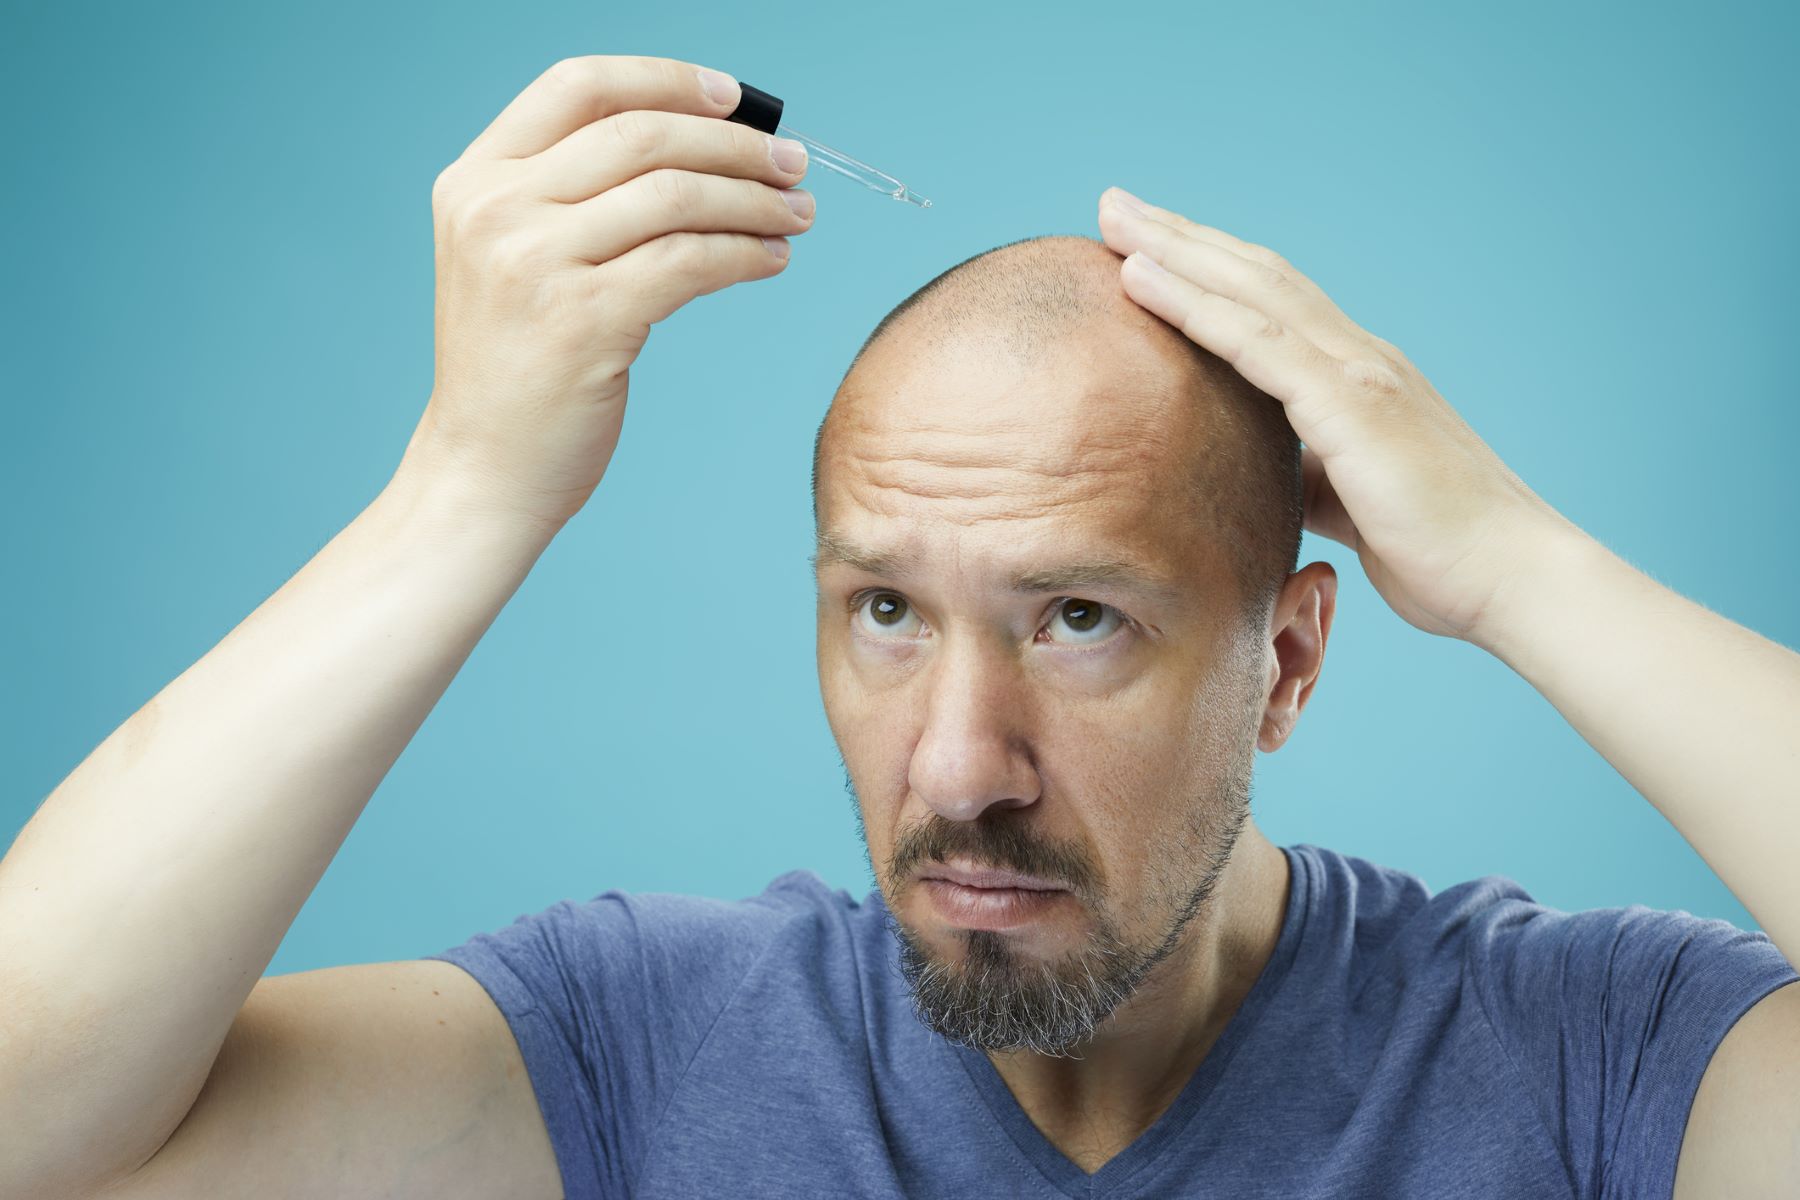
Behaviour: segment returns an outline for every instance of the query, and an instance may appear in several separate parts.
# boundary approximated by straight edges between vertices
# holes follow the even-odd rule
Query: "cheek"
[[[1155,703],[1084,712],[1064,708],[1049,725],[1056,730],[1053,744],[1043,746],[1041,761],[1055,791],[1080,798],[1081,815],[1119,903],[1158,906],[1190,886],[1192,873],[1207,851],[1204,806],[1213,801],[1227,766],[1190,718],[1191,707],[1174,695]]]
[[[886,858],[893,850],[901,827],[921,815],[907,810],[907,746],[890,735],[880,721],[865,721],[836,714],[831,727],[851,785],[843,800],[854,805],[862,823],[862,836],[879,871],[886,871]]]
[[[1194,760],[1192,730],[1183,717],[1180,704],[1147,689],[1125,697],[1117,696],[1099,703],[1061,702],[1045,707],[1046,760],[1063,764],[1063,771],[1079,773],[1079,793],[1108,796],[1120,811],[1109,814],[1115,817],[1138,815],[1164,793],[1176,777],[1191,771]]]
[[[914,677],[921,657],[854,645],[841,631],[820,634],[818,658],[822,701],[834,736],[847,761],[862,763],[860,770],[873,773],[897,772],[903,780],[905,763],[920,735],[928,697]]]
[[[892,680],[873,675],[861,660],[867,657],[848,644],[841,631],[835,630],[818,635],[817,652],[821,699],[835,738],[846,755],[891,735],[903,722],[900,718],[904,699],[902,691],[892,685]]]

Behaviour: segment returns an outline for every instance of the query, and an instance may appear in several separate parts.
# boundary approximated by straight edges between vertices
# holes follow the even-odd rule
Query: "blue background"
[[[432,385],[432,180],[518,91],[558,58],[591,53],[660,54],[715,66],[784,96],[794,126],[902,178],[936,203],[921,212],[814,169],[819,216],[783,275],[703,297],[657,327],[635,373],[623,445],[599,492],[547,551],[372,800],[277,955],[272,972],[426,954],[554,902],[617,887],[740,897],[801,866],[858,895],[872,887],[815,676],[807,476],[811,434],[851,353],[889,306],[952,262],[1020,236],[1096,232],[1095,199],[1111,183],[1286,254],[1362,325],[1399,344],[1523,479],[1577,523],[1669,586],[1786,645],[1800,642],[1793,515],[1796,78],[1792,6],[1636,6],[862,5],[337,4],[34,5],[9,17],[4,60],[5,428],[0,463],[4,513],[6,839],[100,740],[259,605],[376,496],[395,466]],[[1322,679],[1290,744],[1257,760],[1256,817],[1277,844],[1309,841],[1417,872],[1433,889],[1496,872],[1566,910],[1640,902],[1755,925],[1681,837],[1519,677],[1471,645],[1424,636],[1386,609],[1347,548],[1307,535],[1301,561],[1330,560],[1344,585]]]

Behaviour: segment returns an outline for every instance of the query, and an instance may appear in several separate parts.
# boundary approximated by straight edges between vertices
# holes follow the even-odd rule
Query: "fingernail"
[[[711,100],[718,104],[734,104],[740,99],[741,91],[736,80],[729,75],[703,68],[697,68],[697,74],[704,89]]]
[[[803,171],[807,164],[807,152],[803,144],[796,140],[775,137],[771,139],[771,157],[778,169],[788,173],[798,173]]]
[[[765,237],[760,240],[775,258],[786,260],[789,256],[791,246],[785,238],[773,237]]]
[[[808,192],[789,189],[785,189],[780,192],[783,199],[797,216],[808,217],[812,215],[815,209],[815,198]]]
[[[1154,273],[1161,274],[1168,274],[1168,270],[1142,250],[1132,252],[1130,257],[1137,260],[1145,267]]]
[[[1123,189],[1115,185],[1112,194],[1113,200],[1127,210],[1146,216],[1150,215],[1142,201]]]

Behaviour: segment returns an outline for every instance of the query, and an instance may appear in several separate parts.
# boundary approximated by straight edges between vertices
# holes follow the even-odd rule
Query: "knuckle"
[[[631,160],[640,162],[653,160],[663,150],[667,140],[666,127],[646,110],[634,109],[621,112],[607,119],[616,142]]]
[[[500,278],[516,281],[530,278],[540,270],[543,255],[536,236],[524,229],[515,229],[495,238],[488,249],[486,259],[489,268]]]
[[[1368,393],[1384,396],[1398,395],[1403,389],[1404,383],[1398,372],[1387,363],[1360,359],[1346,361],[1343,368],[1345,374],[1356,387]]]
[[[1258,262],[1256,271],[1260,283],[1264,289],[1275,292],[1282,292],[1294,290],[1295,282],[1285,270],[1264,262]]]
[[[1253,243],[1246,243],[1246,250],[1253,259],[1276,272],[1285,276],[1295,271],[1293,265],[1281,255],[1266,246]]]
[[[1199,345],[1205,335],[1205,324],[1199,311],[1195,310],[1183,315],[1179,327],[1184,336]],[[1218,355],[1229,362],[1235,361],[1235,351],[1227,350]]]
[[[686,281],[693,281],[704,273],[708,260],[708,246],[706,236],[693,231],[678,231],[663,235],[657,239],[661,260],[661,269]]]
[[[1253,323],[1251,331],[1252,336],[1260,340],[1275,340],[1285,335],[1286,331],[1285,326],[1273,318],[1260,313]]]
[[[800,189],[784,189],[756,181],[743,181],[749,185],[747,200],[754,211],[754,206],[763,206],[782,225],[798,216],[784,195],[790,191],[796,196],[806,194]]]
[[[773,166],[773,136],[739,123],[727,121],[716,121],[714,125],[721,127],[715,134],[723,139],[721,146],[723,152],[721,156],[765,171]]]
[[[457,185],[455,174],[455,164],[453,163],[441,170],[433,182],[431,190],[431,201],[433,210],[441,212],[448,208],[452,201]]]
[[[649,173],[650,186],[660,206],[672,215],[679,218],[691,216],[698,199],[693,181],[688,173],[670,169],[660,169]]]
[[[1387,340],[1374,335],[1370,335],[1372,342],[1392,366],[1397,366],[1410,362],[1398,346]]]
[[[459,188],[450,198],[444,213],[445,220],[450,227],[464,234],[491,234],[504,228],[508,222],[509,205],[503,192],[492,186],[476,188]]]
[[[591,87],[598,69],[597,56],[572,56],[556,61],[545,71],[544,76],[548,81],[566,89],[575,90]]]
[[[698,91],[698,84],[695,72],[697,65],[678,59],[662,56],[632,56],[635,63],[642,68],[660,75],[660,83],[669,95],[678,95],[684,89]]]

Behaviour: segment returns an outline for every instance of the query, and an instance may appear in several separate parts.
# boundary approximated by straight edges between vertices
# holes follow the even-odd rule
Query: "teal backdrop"
[[[560,57],[606,53],[664,54],[722,68],[784,97],[794,127],[901,177],[935,202],[922,212],[814,168],[818,216],[783,275],[703,297],[656,328],[636,370],[622,448],[591,504],[561,532],[378,791],[274,959],[274,973],[429,953],[563,899],[619,888],[742,897],[800,866],[859,896],[873,886],[816,686],[807,471],[813,430],[853,350],[890,306],[943,268],[994,245],[1041,233],[1096,233],[1096,197],[1111,183],[1285,254],[1364,326],[1398,344],[1528,484],[1580,525],[1665,584],[1786,645],[1800,643],[1792,445],[1795,440],[1796,11],[1791,5],[852,5],[320,3],[24,5],[9,13],[0,81],[6,127],[3,495],[5,839],[117,724],[225,636],[359,512],[388,480],[432,386],[432,180],[521,88]],[[1301,561],[1331,561],[1343,584],[1323,675],[1292,741],[1257,760],[1256,817],[1276,843],[1312,842],[1416,872],[1434,891],[1483,874],[1508,875],[1559,909],[1645,904],[1756,925],[1694,851],[1524,680],[1474,646],[1421,634],[1386,608],[1348,549],[1307,534]]]

